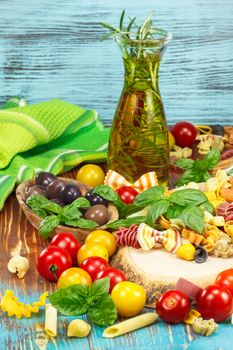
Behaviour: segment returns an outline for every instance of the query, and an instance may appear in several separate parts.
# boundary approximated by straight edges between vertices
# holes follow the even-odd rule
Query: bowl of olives
[[[16,196],[22,210],[32,225],[40,232],[41,227],[45,218],[48,218],[49,215],[54,217],[57,209],[63,213],[59,216],[61,220],[57,226],[51,229],[51,232],[43,236],[44,238],[51,237],[58,233],[65,232],[70,232],[83,244],[88,234],[95,229],[106,229],[107,224],[118,219],[118,211],[115,205],[98,195],[93,193],[94,189],[74,179],[58,177],[48,172],[42,172],[37,174],[35,179],[26,181],[18,186],[16,192]],[[84,205],[77,208],[78,201]],[[84,203],[88,203],[87,207]],[[46,207],[48,210],[46,213]]]

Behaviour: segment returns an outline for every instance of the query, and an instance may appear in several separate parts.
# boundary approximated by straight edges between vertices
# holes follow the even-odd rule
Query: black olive
[[[80,189],[76,185],[72,183],[68,183],[62,188],[60,192],[62,201],[65,203],[63,204],[69,204],[73,202],[76,199],[80,197],[81,197],[81,193]]]
[[[64,203],[58,198],[53,198],[49,200],[61,206],[62,208],[64,205]]]
[[[36,175],[36,185],[38,185],[46,187],[57,178],[56,176],[48,172],[41,172]]]
[[[33,195],[41,195],[45,197],[46,197],[46,191],[44,187],[35,185],[31,187],[28,187],[25,192],[25,199],[27,199]]]
[[[108,201],[102,197],[96,194],[93,194],[94,189],[92,189],[87,192],[86,192],[85,196],[87,200],[88,199],[92,207],[93,206],[99,204],[103,205],[107,207],[108,205]]]
[[[60,198],[61,195],[61,191],[64,186],[65,188],[65,185],[64,181],[60,180],[61,179],[57,179],[52,182],[46,187],[46,192],[47,196],[49,199],[56,198]]]
[[[196,263],[203,263],[207,260],[208,256],[208,252],[201,246],[197,246],[196,249],[195,256],[194,254],[194,259]]]
[[[217,135],[224,136],[224,127],[222,125],[216,124],[218,125],[210,125],[210,126],[212,129],[212,134]]]

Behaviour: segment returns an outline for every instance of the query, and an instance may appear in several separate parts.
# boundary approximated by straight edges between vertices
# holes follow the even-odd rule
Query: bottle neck
[[[124,63],[125,75],[125,87],[131,87],[137,90],[154,89],[152,90],[159,91],[158,79],[159,81],[159,70],[161,59],[158,59],[158,57],[154,57],[142,59],[143,58],[137,59],[132,59],[128,57],[123,59]]]

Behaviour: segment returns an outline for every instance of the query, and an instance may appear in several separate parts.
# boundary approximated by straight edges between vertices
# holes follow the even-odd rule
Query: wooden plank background
[[[160,85],[168,121],[170,124],[178,120],[186,119],[194,122],[232,124],[233,114],[233,0],[174,0],[170,1],[158,0],[120,0],[114,1],[96,0],[0,0],[0,103],[4,102],[8,96],[17,94],[23,96],[31,103],[55,97],[62,98],[89,108],[95,108],[104,119],[111,120],[119,97],[123,82],[123,68],[120,53],[112,39],[103,42],[99,41],[105,30],[99,25],[99,20],[117,25],[121,10],[125,8],[129,16],[143,19],[151,10],[155,10],[157,26],[173,32],[173,39],[165,55],[160,74]]]

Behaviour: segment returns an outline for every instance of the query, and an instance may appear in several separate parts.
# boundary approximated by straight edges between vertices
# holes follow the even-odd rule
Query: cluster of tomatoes
[[[65,288],[75,284],[79,284],[89,286],[96,280],[102,278],[110,278],[110,283],[109,292],[117,309],[119,315],[127,317],[135,316],[141,311],[145,304],[146,298],[146,294],[143,288],[136,283],[128,282],[125,275],[121,270],[111,267],[108,262],[108,258],[115,252],[116,246],[116,242],[114,236],[109,232],[102,230],[97,230],[90,233],[87,237],[85,242],[82,246],[71,233],[61,233],[54,236],[50,243],[49,247],[42,251],[38,258],[37,265],[37,269],[41,276],[52,282],[57,282],[58,289]]]
[[[197,294],[195,302],[196,303],[195,307],[204,319],[214,319],[215,322],[223,322],[232,314],[233,310],[233,269],[229,269],[220,273],[217,277],[214,284],[203,289]],[[184,321],[191,309],[191,305],[190,298],[182,290],[168,290],[160,297],[156,304],[156,309],[158,314],[162,320],[168,323],[178,323]]]

